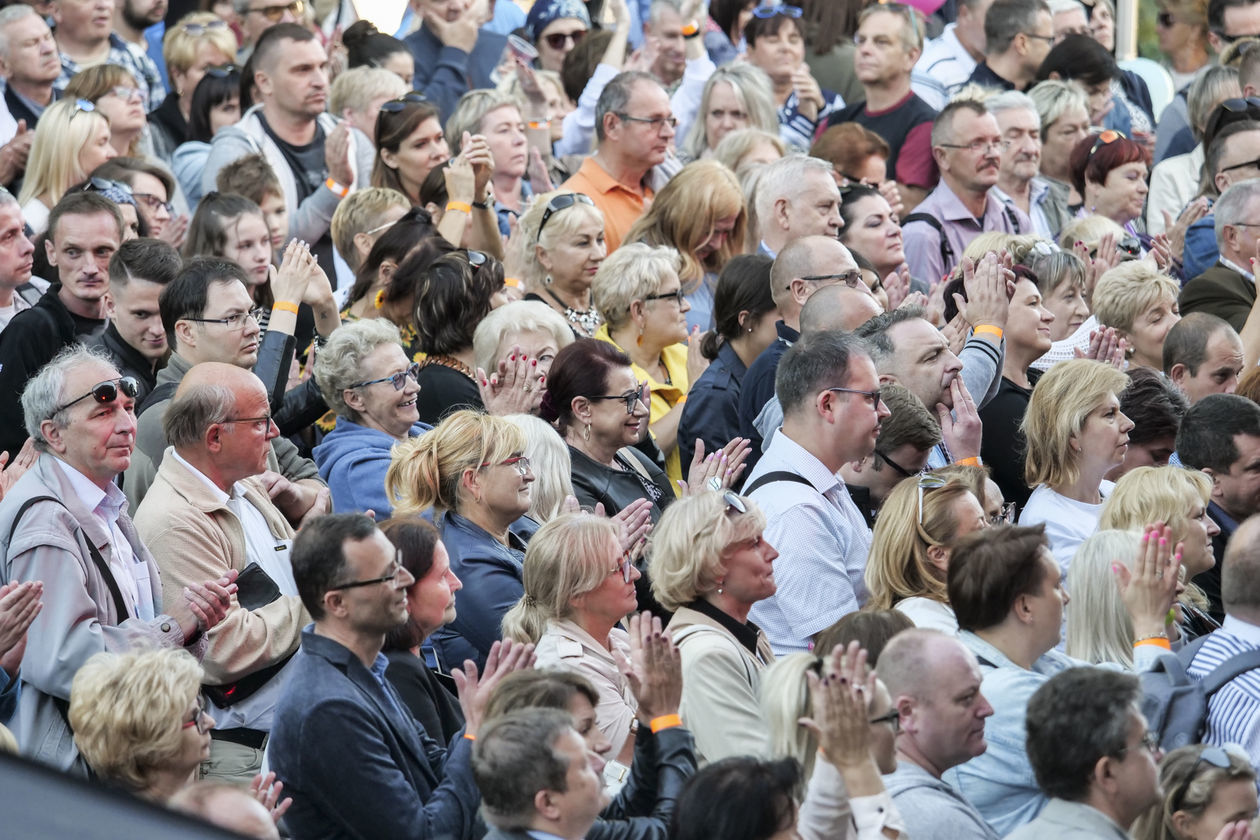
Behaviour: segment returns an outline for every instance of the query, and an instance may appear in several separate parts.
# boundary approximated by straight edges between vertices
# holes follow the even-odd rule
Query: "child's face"
[[[278,256],[289,238],[289,228],[288,211],[283,196],[277,193],[268,193],[263,199],[260,206],[269,231],[271,247]]]

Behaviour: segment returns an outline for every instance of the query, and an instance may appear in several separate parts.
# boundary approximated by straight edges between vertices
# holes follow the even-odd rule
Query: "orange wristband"
[[[1150,645],[1171,651],[1171,645],[1167,638],[1159,637],[1150,638],[1135,642],[1134,647],[1146,645]]]
[[[471,215],[472,209],[471,205],[465,202],[455,201],[450,201],[445,205],[445,210],[450,211],[460,211],[465,213]]]
[[[1003,330],[997,326],[985,324],[982,324],[973,328],[973,334],[989,334],[994,336],[997,340],[1001,341],[1004,334]]]
[[[350,186],[345,186],[340,184],[330,177],[325,180],[325,186],[339,197],[344,198],[350,191]]]
[[[529,129],[540,130],[549,129],[550,125],[550,120],[543,120],[541,121],[529,121],[527,125]]]
[[[277,310],[290,312],[298,315],[299,309],[298,304],[288,301],[275,301],[272,306],[273,311]]]
[[[678,714],[671,714],[657,717],[652,719],[649,724],[650,729],[654,734],[666,729],[678,727],[682,727],[682,720]]]
[[[462,738],[472,741],[476,741],[476,736],[473,734],[465,732]]]
[[[980,460],[976,455],[953,462],[957,465],[968,466],[975,466],[977,467],[982,466]]]

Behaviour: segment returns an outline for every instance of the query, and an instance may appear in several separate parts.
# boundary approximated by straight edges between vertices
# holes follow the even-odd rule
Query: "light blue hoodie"
[[[393,501],[385,494],[384,481],[396,440],[386,433],[357,424],[339,416],[335,427],[312,451],[320,476],[329,486],[335,513],[374,511],[379,522],[392,514]],[[433,428],[423,423],[415,423],[410,430],[410,436],[415,437]]]

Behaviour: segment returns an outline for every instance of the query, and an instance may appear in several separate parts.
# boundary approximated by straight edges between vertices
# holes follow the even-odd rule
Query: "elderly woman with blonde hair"
[[[482,397],[489,411],[496,414],[523,413],[536,414],[545,390],[546,378],[557,353],[574,341],[573,333],[564,317],[543,303],[535,300],[522,300],[508,303],[493,310],[482,319],[473,333],[473,350],[476,368],[482,383]]]
[[[736,62],[720,66],[705,83],[694,121],[688,126],[679,125],[679,135],[685,135],[679,147],[680,154],[685,160],[694,161],[710,157],[723,139],[734,131],[751,128],[777,134],[778,126],[777,109],[773,101],[770,80],[763,70],[745,62]]]
[[[563,316],[576,337],[592,337],[602,322],[600,314],[591,301],[591,285],[607,253],[603,214],[585,194],[570,192],[554,192],[536,196],[519,220],[520,261],[527,300],[541,301]]]

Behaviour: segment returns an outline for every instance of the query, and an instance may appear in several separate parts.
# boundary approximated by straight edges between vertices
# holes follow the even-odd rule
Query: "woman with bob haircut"
[[[1110,219],[1134,236],[1144,233],[1143,212],[1148,191],[1147,178],[1149,155],[1145,147],[1117,131],[1111,130],[1084,137],[1073,150],[1070,161],[1073,184],[1084,200],[1080,215],[1098,214]]]
[[[576,671],[590,681],[600,696],[596,706],[597,724],[610,743],[610,756],[623,764],[630,764],[634,746],[630,728],[638,707],[632,688],[619,663],[631,660],[630,636],[620,623],[637,608],[635,581],[642,577],[629,553],[623,550],[619,525],[612,520],[589,513],[565,513],[542,525],[532,539],[524,560],[524,596],[503,616],[502,636],[535,645],[536,667]]]
[[[711,157],[721,140],[733,131],[752,127],[774,134],[778,129],[778,118],[772,98],[770,81],[764,71],[747,63],[732,63],[720,67],[712,74],[704,85],[698,110],[691,126],[680,126],[679,134],[685,137],[679,148],[680,156],[687,161],[695,161]]]
[[[1200,744],[1195,744],[1176,749],[1164,755],[1159,765],[1159,785],[1162,791],[1161,800],[1137,819],[1130,830],[1134,840],[1216,840],[1220,838],[1247,838],[1246,825],[1256,819],[1258,811],[1256,773],[1248,756],[1230,748]]]
[[[196,207],[203,196],[201,178],[209,153],[213,137],[222,129],[239,121],[240,117],[239,89],[240,85],[240,72],[234,65],[208,69],[190,95],[188,124],[184,132],[185,139],[170,155],[171,167],[186,200],[191,207]]]
[[[739,182],[731,171],[716,161],[696,161],[685,166],[656,196],[648,210],[637,220],[625,237],[626,243],[641,242],[655,246],[665,246],[676,251],[682,262],[678,272],[689,308],[686,320],[688,330],[709,331],[713,326],[714,291],[719,274],[732,257],[744,251],[747,222],[747,213]]]
[[[1049,547],[1064,574],[1077,547],[1096,529],[1105,498],[1113,486],[1103,476],[1123,461],[1133,423],[1119,409],[1119,395],[1128,384],[1127,376],[1108,364],[1085,358],[1062,362],[1043,375],[1034,389],[1020,428],[1026,442],[1025,483],[1033,490],[1019,518],[1020,525],[1044,524]]]
[[[94,655],[76,672],[71,687],[68,717],[78,749],[99,780],[122,787],[149,801],[164,803],[194,780],[199,764],[209,757],[211,731],[216,723],[205,710],[199,694],[205,672],[190,654],[180,648],[119,653],[105,652]]]
[[[82,99],[91,102],[110,123],[110,144],[117,156],[142,157],[141,146],[147,124],[144,96],[132,74],[121,66],[114,64],[98,64],[79,71],[69,81],[63,95],[70,100]]]
[[[72,185],[83,181],[99,166],[117,155],[110,142],[111,136],[109,121],[87,100],[62,99],[49,105],[42,115],[36,127],[18,200],[21,207],[23,219],[35,235],[45,232],[50,211]]]
[[[1042,305],[1055,316],[1050,325],[1051,348],[1030,364],[1030,368],[1045,371],[1055,364],[1076,357],[1075,349],[1088,350],[1091,333],[1099,328],[1097,318],[1093,316],[1086,290],[1087,270],[1082,259],[1070,250],[1064,250],[1049,243],[1032,248],[1022,261],[1034,275],[1042,297]]]
[[[585,194],[559,191],[536,196],[519,221],[522,273],[527,300],[541,301],[563,316],[577,338],[592,337],[603,319],[591,301],[591,284],[607,254],[602,213]]]
[[[949,605],[946,584],[952,548],[962,536],[990,525],[981,502],[966,484],[928,473],[922,476],[901,480],[889,494],[876,520],[870,553],[865,572],[865,582],[870,595],[867,605],[874,609],[896,609],[910,617],[916,626],[939,630],[949,635],[957,634],[957,622]]]
[[[337,416],[336,425],[311,452],[322,478],[331,489],[334,514],[373,510],[379,517],[388,518],[394,505],[383,489],[394,446],[431,428],[419,422],[416,407],[418,366],[406,356],[398,329],[386,319],[355,321],[336,330],[315,357],[314,376],[326,403]]]
[[[546,377],[558,352],[573,342],[574,336],[565,318],[539,301],[520,300],[511,302],[492,310],[478,324],[473,334],[473,350],[476,369],[492,404],[491,413],[502,414],[521,412],[536,414],[545,390]],[[502,410],[494,403],[503,402]]]
[[[1129,342],[1129,364],[1159,370],[1163,370],[1163,344],[1168,333],[1180,319],[1178,300],[1180,285],[1169,276],[1159,271],[1148,260],[1134,260],[1108,269],[1096,282],[1091,301],[1094,312],[1101,326],[1114,328],[1119,336]]]
[[[387,69],[369,66],[357,66],[339,73],[333,81],[329,89],[328,112],[338,116],[364,135],[364,141],[370,143],[374,141],[377,121],[381,106],[385,103],[403,96],[410,90],[409,86],[396,74]]]
[[[385,478],[386,495],[395,499],[394,517],[416,516],[431,508],[454,573],[465,585],[456,598],[456,620],[434,633],[434,651],[452,668],[471,658],[481,668],[494,642],[498,641],[501,618],[522,596],[522,569],[525,549],[538,525],[525,515],[530,506],[533,477],[528,459],[523,455],[525,437],[517,426],[502,418],[464,409],[448,416],[432,430],[397,446]]]
[[[754,501],[729,492],[699,492],[673,502],[652,531],[649,570],[653,594],[664,608],[674,612],[667,629],[681,653],[684,682],[680,712],[694,732],[700,761],[715,761],[731,755],[765,755],[768,726],[757,699],[763,672],[775,659],[765,634],[747,621],[751,606],[776,592],[772,563],[779,553],[763,538],[765,518]]]

